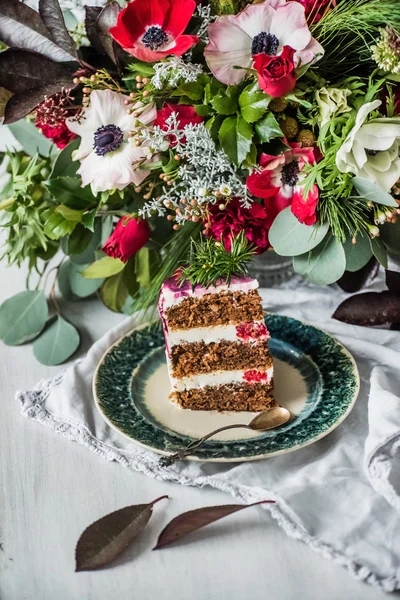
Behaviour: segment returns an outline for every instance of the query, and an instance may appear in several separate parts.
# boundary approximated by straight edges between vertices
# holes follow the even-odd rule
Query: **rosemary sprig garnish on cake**
[[[247,265],[253,258],[256,253],[256,247],[248,241],[243,231],[237,236],[232,238],[230,251],[227,251],[222,241],[218,241],[212,238],[202,238],[199,242],[192,241],[189,258],[189,263],[182,267],[178,280],[179,282],[188,281],[194,286],[198,284],[206,287],[215,286],[218,280],[224,280],[229,285],[233,276],[247,275]]]

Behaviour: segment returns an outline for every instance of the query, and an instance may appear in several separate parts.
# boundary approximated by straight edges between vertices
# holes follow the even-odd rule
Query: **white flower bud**
[[[232,192],[232,191],[231,187],[227,184],[222,184],[219,189],[219,192],[224,196],[230,196]]]

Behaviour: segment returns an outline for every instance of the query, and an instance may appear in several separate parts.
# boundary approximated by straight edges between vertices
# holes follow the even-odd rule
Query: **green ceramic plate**
[[[292,418],[286,425],[272,431],[257,433],[241,428],[225,432],[205,443],[191,459],[217,462],[255,460],[296,450],[319,440],[338,426],[351,411],[359,392],[359,378],[356,364],[347,350],[333,338],[322,331],[290,318],[269,314],[265,320],[271,334],[270,347],[274,360],[275,396],[279,403],[290,410]],[[95,373],[93,385],[95,401],[102,416],[113,428],[138,443],[161,454],[169,454],[211,431],[225,425],[249,422],[255,414],[245,413],[182,410],[171,403],[168,398],[170,387],[165,359],[165,349],[162,331],[153,325],[135,329],[111,347],[103,357]]]

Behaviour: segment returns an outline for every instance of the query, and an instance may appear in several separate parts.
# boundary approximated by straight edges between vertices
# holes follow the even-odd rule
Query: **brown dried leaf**
[[[106,566],[121,554],[143,530],[151,517],[153,505],[160,500],[169,496],[162,496],[151,503],[129,506],[108,514],[92,524],[83,532],[78,541],[75,554],[76,562],[76,572],[88,570],[95,570]]]
[[[72,60],[73,58],[77,59],[77,54],[76,45],[69,33],[66,27],[62,11],[59,4],[58,0],[39,0],[39,14],[44,24],[50,33],[51,37],[56,44],[70,55]]]
[[[266,503],[274,503],[274,501],[269,500],[265,500],[248,505],[243,505],[237,504],[206,507],[186,512],[173,519],[164,529],[161,533],[154,549],[155,550],[165,547],[187,535],[216,521],[246,508]]]
[[[333,318],[346,323],[363,326],[375,326],[389,324],[400,323],[400,294],[390,291],[378,292],[369,292],[358,294],[347,299],[339,305],[332,317]]]
[[[104,7],[96,21],[96,27],[98,35],[98,38],[105,51],[114,63],[118,65],[118,46],[112,37],[109,31],[111,27],[115,26],[119,12],[121,11],[120,5],[114,0]]]
[[[88,39],[95,50],[101,54],[106,53],[100,42],[96,25],[96,21],[102,10],[102,7],[85,6],[85,27]]]

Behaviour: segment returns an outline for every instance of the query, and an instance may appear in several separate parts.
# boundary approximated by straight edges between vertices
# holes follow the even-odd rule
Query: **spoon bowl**
[[[280,406],[276,406],[266,410],[260,413],[254,417],[252,421],[248,424],[247,428],[257,431],[266,431],[280,426],[286,423],[291,418],[291,413],[286,409]]]

